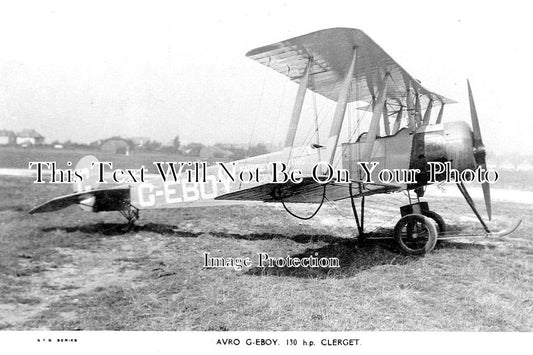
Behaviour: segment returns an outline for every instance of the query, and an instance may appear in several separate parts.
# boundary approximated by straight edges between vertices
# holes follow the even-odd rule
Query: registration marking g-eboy
[[[205,162],[200,163],[184,162],[153,162],[160,174],[156,175],[159,179],[137,185],[132,191],[132,201],[136,202],[140,208],[163,207],[167,208],[179,203],[203,200],[211,200],[220,195],[237,190],[245,184],[248,188],[258,184],[273,182],[283,183],[289,180],[296,182],[301,178],[301,173],[298,169],[289,171],[286,164],[280,162],[258,163],[243,161],[239,161],[231,163],[219,163],[213,166],[207,167]],[[190,169],[185,168],[190,165]]]
[[[176,181],[166,181],[156,185],[151,183],[145,183],[137,185],[137,202],[140,207],[153,207],[162,206],[169,207],[167,205],[207,199],[213,199],[219,195],[230,191],[232,182],[227,179],[218,179],[213,175],[206,175],[206,182],[189,182],[185,179],[179,179]]]

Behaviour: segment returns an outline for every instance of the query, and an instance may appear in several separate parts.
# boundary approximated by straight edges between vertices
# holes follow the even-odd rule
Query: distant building
[[[225,146],[227,150],[228,149],[242,149],[247,150],[249,149],[251,144],[249,143],[232,143],[230,144],[221,144],[221,146]]]
[[[4,130],[0,130],[0,145],[8,145],[15,144],[16,142],[16,136],[14,132],[3,129]]]
[[[227,159],[233,156],[233,152],[220,148],[216,146],[204,146],[200,151],[200,155],[201,159]]]
[[[112,139],[104,140],[100,146],[100,150],[110,153],[119,154],[129,155],[131,147],[130,148],[130,143],[124,139],[114,138],[110,138]]]
[[[146,137],[134,137],[130,139],[129,139],[134,145],[135,147],[142,148],[151,141],[150,138]]]
[[[181,150],[185,155],[197,157],[200,156],[201,149],[205,147],[202,143],[196,143],[192,142],[194,143],[189,143],[182,147],[181,146]]]
[[[34,130],[32,129],[26,129],[16,134],[16,144],[19,145],[40,145],[44,143],[45,138]]]

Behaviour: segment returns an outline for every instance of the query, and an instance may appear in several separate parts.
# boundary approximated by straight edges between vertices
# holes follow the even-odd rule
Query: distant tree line
[[[81,150],[100,150],[106,142],[115,141],[125,142],[129,146],[128,153],[141,152],[147,152],[176,153],[191,157],[200,157],[212,159],[226,159],[237,160],[268,153],[269,151],[263,143],[252,145],[247,148],[237,145],[225,143],[218,143],[211,145],[207,145],[197,142],[192,142],[181,146],[180,136],[176,136],[169,145],[165,145],[158,141],[151,139],[142,139],[142,141],[137,138],[126,138],[118,136],[113,136],[106,139],[97,140],[89,143],[79,143],[69,140],[62,142],[55,140],[49,146],[66,149]]]
[[[502,153],[496,154],[492,154],[488,153],[487,156],[487,160],[488,164],[496,165],[498,167],[509,167],[516,170],[525,165],[533,165],[533,153],[516,153],[508,154]]]

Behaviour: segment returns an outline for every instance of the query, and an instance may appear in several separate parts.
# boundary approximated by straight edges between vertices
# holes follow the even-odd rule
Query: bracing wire
[[[304,146],[308,144],[312,139],[315,133],[311,127],[306,135],[304,139]],[[324,116],[323,117],[319,125],[319,127],[323,124],[327,117],[327,115],[333,106],[330,106],[328,110]],[[327,95],[324,96],[330,96],[331,93],[335,87],[335,86],[332,85]],[[320,110],[316,115],[318,117],[321,113],[325,105],[326,104],[322,104]],[[348,64],[349,60],[348,58],[344,63],[343,67],[344,67]],[[303,154],[303,153],[304,152],[300,153]]]
[[[343,218],[347,219],[351,219],[351,216],[348,216],[342,212],[341,211],[338,206],[337,207],[336,201],[332,201],[326,198],[326,202],[337,212],[337,214]]]
[[[278,112],[275,125],[274,127],[278,127],[278,124],[281,116],[281,112],[285,97],[285,95],[287,84],[288,81],[284,81],[284,84],[282,92],[282,96],[280,102],[280,104],[278,108]],[[270,147],[270,152],[272,152],[274,144],[274,140],[276,136],[276,130],[274,130],[274,131],[271,138]],[[267,163],[269,162],[268,160]]]
[[[368,111],[365,111],[365,112],[361,118],[359,118],[354,128],[348,138],[348,142],[352,140],[352,139],[357,133],[357,131],[361,123],[365,118]],[[336,157],[335,164],[338,164],[340,160],[346,151],[346,150],[348,147],[348,145],[345,145],[342,150],[341,154],[340,154]]]
[[[316,140],[316,144],[319,145],[320,145],[319,125],[317,110],[316,97],[316,93],[313,92],[313,103],[315,120]],[[318,161],[321,161],[321,158],[320,149],[317,149],[318,155]]]
[[[261,89],[261,93],[260,94],[258,107],[256,111],[256,112],[248,145],[248,150],[245,157],[244,162],[248,159],[250,154],[250,150],[258,119],[263,99],[266,80],[268,73],[268,68],[270,64],[270,58],[269,60],[269,65],[265,68],[265,72]]]

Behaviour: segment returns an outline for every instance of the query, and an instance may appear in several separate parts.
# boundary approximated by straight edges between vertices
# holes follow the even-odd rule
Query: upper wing
[[[95,212],[100,211],[111,211],[123,209],[130,202],[130,190],[129,186],[124,186],[118,187],[104,189],[92,190],[84,192],[79,192],[54,198],[40,205],[35,207],[29,211],[30,214],[56,211],[67,207],[74,204],[81,204],[83,201],[94,197],[95,199],[90,206]]]
[[[400,190],[402,186],[371,183],[353,183],[351,194],[348,183],[332,183],[322,184],[315,181],[311,178],[304,178],[302,182],[298,184],[292,183],[279,184],[273,183],[269,183],[218,196],[215,200],[247,200],[269,202],[314,203],[320,203],[324,197],[330,201],[335,201],[345,199],[351,196],[358,197],[370,195],[378,193],[386,193]]]
[[[349,102],[357,100],[370,102],[377,92],[378,85],[387,72],[391,77],[387,90],[387,102],[396,103],[406,106],[407,88],[411,88],[420,95],[420,104],[422,109],[428,106],[429,101],[433,99],[433,106],[455,102],[426,89],[417,81],[413,78],[380,47],[361,30],[345,28],[332,28],[311,33],[249,51],[246,55],[262,64],[271,68],[297,82],[302,77],[308,62],[312,57],[312,64],[310,71],[309,89],[332,100],[337,100],[342,82],[347,72],[350,61],[353,55],[353,47],[357,48],[357,55],[355,73],[352,83],[352,88],[349,98]]]

